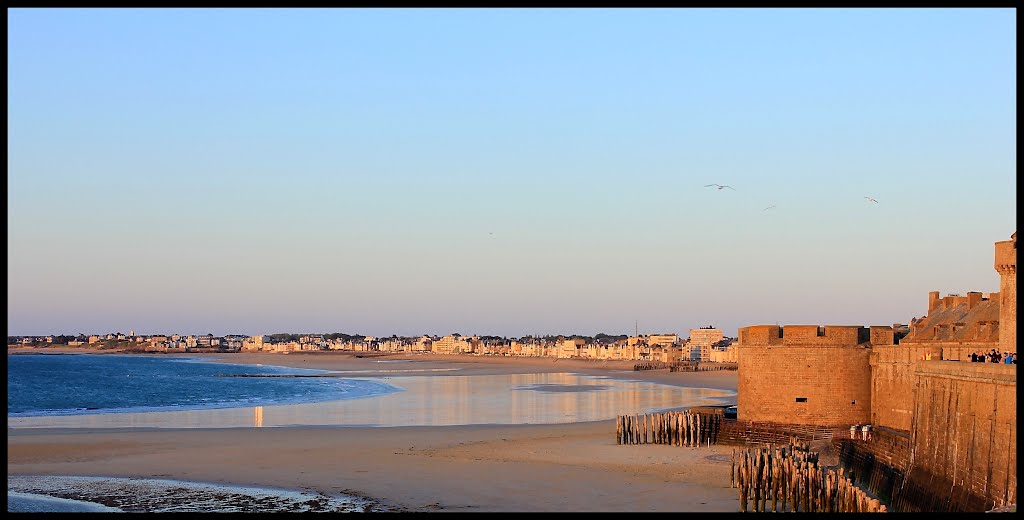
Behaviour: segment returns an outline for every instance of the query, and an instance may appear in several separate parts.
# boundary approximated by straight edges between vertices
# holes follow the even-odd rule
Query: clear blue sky
[[[8,335],[111,332],[229,334],[338,331],[373,335],[464,334],[493,335],[631,333],[679,332],[711,324],[733,337],[738,327],[757,324],[886,325],[926,313],[927,292],[999,291],[992,246],[1016,230],[1016,15],[1013,9],[11,9],[8,14]],[[704,188],[709,183],[731,184],[736,190]]]

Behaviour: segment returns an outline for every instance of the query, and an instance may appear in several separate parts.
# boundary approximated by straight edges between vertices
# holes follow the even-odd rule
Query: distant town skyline
[[[8,336],[118,332],[201,334],[343,333],[388,336],[471,334],[503,336],[679,333],[710,324],[733,337],[741,327],[764,324],[893,325],[921,315],[926,293],[999,292],[991,246],[1016,231],[1016,10],[1003,9],[47,9],[8,9]]]

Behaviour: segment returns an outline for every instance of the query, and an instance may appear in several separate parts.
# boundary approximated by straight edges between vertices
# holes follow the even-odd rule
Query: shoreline
[[[183,429],[165,428],[8,428],[8,475],[65,475],[152,478],[298,490],[314,490],[322,494],[349,493],[372,498],[388,507],[412,511],[564,512],[579,511],[681,511],[738,512],[738,498],[729,484],[729,446],[692,448],[658,445],[615,445],[613,419],[578,423],[368,427],[358,426],[293,426]],[[422,355],[394,355],[357,358],[343,354],[197,354],[170,354],[243,364],[258,364],[330,370],[386,369],[392,360],[427,368],[458,366],[460,375],[518,374],[569,372],[692,387],[736,391],[736,371],[693,372],[641,371],[624,370],[623,365],[593,366],[599,362],[544,358],[531,359]],[[430,377],[448,377],[451,372],[436,372]]]
[[[515,356],[489,356],[400,353],[366,353],[354,351],[337,351],[274,353],[250,352],[228,353],[147,353],[88,349],[79,347],[44,348],[13,348],[8,350],[8,355],[29,354],[112,354],[206,359],[239,364],[259,364],[295,368],[305,368],[331,371],[361,369],[372,367],[383,368],[369,363],[376,362],[405,361],[420,362],[424,368],[450,368],[455,365],[461,369],[458,373],[439,373],[435,375],[487,375],[499,373],[548,373],[567,372],[610,377],[615,379],[646,381],[675,386],[737,391],[737,370],[697,372],[671,372],[667,369],[633,371],[636,360],[594,360],[562,358]]]

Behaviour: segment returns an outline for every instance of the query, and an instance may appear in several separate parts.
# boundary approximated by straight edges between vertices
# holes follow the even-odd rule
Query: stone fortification
[[[941,297],[937,290],[928,294],[927,316],[912,320],[907,335],[901,339],[893,327],[758,325],[739,329],[738,422],[825,426],[868,424],[897,440],[882,451],[870,440],[858,449],[866,467],[876,463],[876,457],[885,454],[886,480],[900,487],[902,511],[974,511],[1016,503],[1016,364],[969,363],[972,351],[1016,352],[1016,232],[1009,241],[996,242],[994,267],[1000,277],[1000,292],[987,295],[977,292]]]
[[[868,360],[872,338],[892,343],[894,335],[891,327],[792,325],[757,325],[739,329],[739,359],[737,409],[739,421],[769,422],[824,426],[862,424],[869,422],[871,405],[871,374]]]

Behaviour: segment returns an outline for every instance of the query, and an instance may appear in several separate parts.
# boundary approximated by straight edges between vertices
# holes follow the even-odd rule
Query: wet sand
[[[325,495],[348,494],[373,498],[385,508],[418,511],[636,511],[733,512],[739,510],[735,490],[729,487],[728,447],[618,446],[614,441],[613,420],[567,424],[362,427],[307,426],[264,428],[147,429],[143,428],[8,428],[8,475],[68,475],[157,478],[310,491]],[[550,373],[571,372],[683,386],[736,390],[736,371],[670,373],[665,370],[632,372],[632,362],[607,363],[563,360],[456,357],[453,361],[429,354],[355,358],[349,354],[292,354],[198,355],[238,363],[257,363],[341,371],[361,370],[363,374],[395,374],[392,367],[427,369],[458,367],[459,371],[433,371],[431,376]]]

